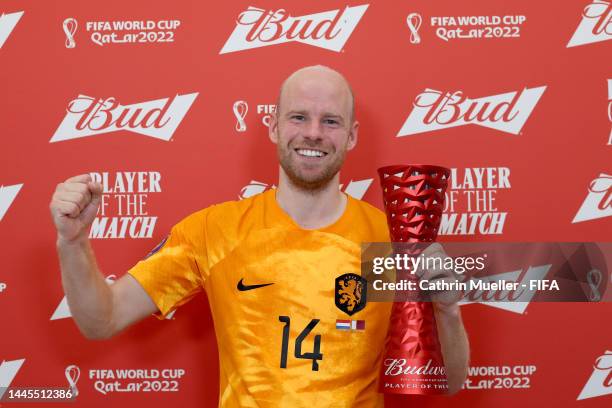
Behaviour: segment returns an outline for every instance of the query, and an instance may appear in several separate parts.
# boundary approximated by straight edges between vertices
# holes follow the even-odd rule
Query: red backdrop
[[[612,98],[611,64],[612,10],[609,1],[595,0],[553,2],[485,0],[392,2],[243,0],[224,3],[145,1],[91,3],[78,1],[46,2],[4,0],[0,6],[1,128],[0,195],[0,305],[3,312],[0,340],[0,387],[76,387],[79,393],[75,406],[215,407],[218,400],[218,366],[214,330],[204,295],[178,310],[171,320],[148,319],[111,340],[97,343],[81,337],[65,304],[55,249],[55,233],[47,206],[57,183],[73,175],[89,172],[108,178],[108,191],[92,239],[102,273],[120,276],[158,243],[181,217],[210,204],[252,195],[277,183],[275,147],[267,140],[266,116],[273,107],[281,81],[297,67],[325,63],[345,74],[354,88],[360,130],[358,146],[348,157],[340,179],[348,192],[381,208],[381,194],[374,176],[377,167],[394,163],[433,163],[453,168],[453,182],[443,223],[441,241],[606,241],[612,230],[611,106]],[[424,406],[496,406],[539,405],[604,407],[612,403],[612,328],[609,303],[531,304],[516,312],[475,303],[461,307],[472,348],[470,380],[458,395],[448,398],[407,398]],[[594,298],[610,283],[606,275],[590,285]],[[117,378],[141,374],[149,378]]]

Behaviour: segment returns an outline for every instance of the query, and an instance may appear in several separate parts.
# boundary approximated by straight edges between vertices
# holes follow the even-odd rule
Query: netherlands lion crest
[[[366,305],[366,299],[367,281],[362,277],[353,273],[347,273],[340,276],[335,279],[335,305],[341,310],[351,316],[363,309]]]

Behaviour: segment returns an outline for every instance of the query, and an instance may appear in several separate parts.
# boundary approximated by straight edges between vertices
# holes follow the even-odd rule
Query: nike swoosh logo
[[[236,288],[240,291],[246,291],[263,287],[268,286],[273,284],[275,283],[271,283],[252,285],[246,285],[243,283],[243,279],[241,279],[238,283]]]

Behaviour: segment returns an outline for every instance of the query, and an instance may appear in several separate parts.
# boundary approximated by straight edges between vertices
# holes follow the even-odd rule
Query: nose
[[[321,141],[323,136],[321,122],[314,120],[308,122],[304,128],[303,137],[306,139],[314,141]]]

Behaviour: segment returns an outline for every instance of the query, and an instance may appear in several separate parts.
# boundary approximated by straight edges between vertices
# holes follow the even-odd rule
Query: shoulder
[[[389,235],[386,215],[383,211],[365,201],[354,198],[349,195],[349,200],[351,200],[355,209],[359,222],[364,224],[371,232],[374,238],[372,241],[389,241]]]
[[[263,194],[261,193],[245,199],[226,201],[209,206],[186,216],[178,223],[174,227],[182,230],[191,232],[223,229],[228,232],[239,228],[245,221],[248,216],[263,206]]]
[[[379,223],[382,222],[386,223],[386,217],[385,213],[376,207],[369,203],[365,201],[349,196],[349,200],[353,201],[357,209],[364,214],[363,215],[375,222]]]

